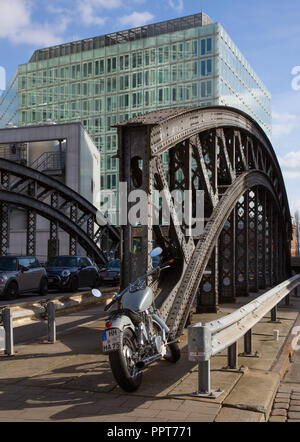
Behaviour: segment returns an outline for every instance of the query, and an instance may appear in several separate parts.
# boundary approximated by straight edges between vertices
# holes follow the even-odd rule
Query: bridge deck
[[[101,318],[91,323],[83,324],[70,334],[61,334],[59,343],[52,345],[34,343],[16,347],[18,352],[14,358],[1,357],[0,390],[0,420],[9,420],[36,421],[40,420],[61,421],[70,420],[74,421],[125,422],[149,421],[156,422],[193,422],[227,420],[261,421],[265,419],[260,407],[270,408],[279,383],[279,376],[271,372],[272,366],[299,311],[300,299],[292,297],[293,306],[288,308],[283,307],[279,309],[280,324],[275,325],[280,331],[280,338],[277,343],[273,338],[274,324],[270,324],[267,318],[257,325],[253,334],[254,349],[261,352],[262,358],[241,358],[241,364],[249,367],[249,371],[241,372],[223,371],[222,367],[226,366],[226,355],[222,354],[212,359],[212,388],[220,387],[226,392],[216,400],[199,399],[188,396],[197,388],[197,365],[187,360],[186,345],[186,336],[182,337],[181,345],[183,353],[182,359],[176,366],[163,361],[158,362],[145,372],[143,382],[139,391],[131,395],[123,393],[114,382],[107,361],[107,356],[99,354],[99,329],[105,325]],[[218,314],[195,315],[194,322],[206,322],[237,308],[237,304],[224,306]],[[262,388],[255,388],[255,398],[249,390],[246,396],[240,394],[239,386],[244,382],[254,382]],[[236,408],[237,398],[248,401],[254,411],[247,411]],[[249,298],[239,298],[238,303],[248,302]],[[88,318],[88,310],[84,313]]]

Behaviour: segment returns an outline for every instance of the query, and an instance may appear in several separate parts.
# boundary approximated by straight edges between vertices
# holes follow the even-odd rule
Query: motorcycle
[[[112,372],[117,383],[127,392],[132,392],[138,389],[142,381],[142,373],[144,369],[157,360],[162,359],[175,363],[180,359],[179,341],[173,338],[168,327],[160,316],[159,310],[156,308],[151,284],[146,285],[146,278],[150,276],[159,275],[162,270],[169,268],[173,259],[161,265],[158,264],[150,269],[118,294],[114,294],[112,301],[105,307],[105,311],[109,310],[117,303],[117,309],[112,311],[106,323],[106,328],[102,335],[102,352],[108,354]],[[153,259],[162,254],[162,248],[156,248],[149,254]],[[95,288],[92,292],[95,297],[101,296],[101,292]]]

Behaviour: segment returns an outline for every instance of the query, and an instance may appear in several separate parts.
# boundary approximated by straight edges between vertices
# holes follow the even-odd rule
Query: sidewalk
[[[300,299],[292,298],[293,307],[280,307],[278,317],[281,323],[275,324],[270,323],[270,317],[265,318],[253,329],[253,350],[260,353],[261,357],[239,358],[239,365],[249,368],[231,371],[222,370],[227,364],[226,352],[213,358],[211,362],[212,376],[212,388],[221,388],[225,392],[215,400],[197,398],[190,395],[197,390],[197,364],[188,361],[186,331],[181,340],[182,358],[177,364],[171,364],[165,361],[156,362],[144,372],[141,388],[133,394],[124,393],[115,383],[110,370],[107,356],[100,354],[100,331],[104,326],[104,319],[86,324],[79,324],[77,328],[58,337],[60,341],[55,344],[37,342],[15,347],[17,354],[11,358],[1,354],[0,391],[0,421],[45,421],[162,422],[263,421],[268,419],[280,381],[278,371],[272,371],[277,361],[282,347],[300,311]],[[207,322],[229,313],[238,307],[240,303],[250,302],[251,298],[238,298],[238,304],[223,306],[218,314],[194,315],[193,322]],[[279,330],[280,336],[278,341],[274,341],[273,332],[275,328]]]

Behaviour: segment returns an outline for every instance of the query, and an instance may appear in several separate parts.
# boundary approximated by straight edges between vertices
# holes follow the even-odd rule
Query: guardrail
[[[0,314],[0,321],[2,324],[0,336],[2,343],[2,347],[0,343],[0,350],[4,351],[6,355],[10,356],[14,355],[14,348],[13,325],[14,321],[18,321],[28,319],[32,319],[47,320],[48,326],[48,342],[52,343],[56,342],[56,311],[66,312],[75,308],[95,304],[103,304],[111,295],[113,289],[108,290],[102,290],[103,297],[99,298],[95,298],[90,292],[85,292],[67,297],[63,295],[52,300],[42,300],[36,303],[29,302],[20,304],[15,307],[8,308],[8,307],[3,308]]]
[[[271,311],[271,322],[276,322],[277,318],[277,305],[282,299],[286,298],[286,305],[289,305],[289,295],[300,283],[300,275],[296,275],[273,288],[246,305],[232,313],[217,320],[207,323],[203,326],[199,323],[188,327],[188,347],[189,361],[198,361],[198,391],[192,395],[203,397],[217,398],[223,392],[220,390],[211,390],[210,379],[210,358],[228,348],[228,369],[237,369],[237,341],[244,336],[244,351],[243,355],[248,356],[252,354],[252,329],[265,315]]]

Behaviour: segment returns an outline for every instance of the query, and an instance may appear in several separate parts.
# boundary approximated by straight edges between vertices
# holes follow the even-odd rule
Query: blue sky
[[[91,0],[0,0],[0,65],[5,68],[8,81],[18,65],[27,62],[35,49],[60,43],[94,36],[132,27],[205,11],[213,20],[222,24],[271,92],[273,97],[273,145],[281,163],[289,198],[292,215],[296,209],[300,210],[300,80],[297,75],[300,71],[300,35],[300,2],[296,0],[253,0],[249,2],[244,0]],[[294,88],[291,86],[294,79]]]

